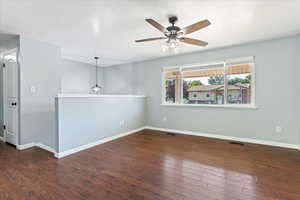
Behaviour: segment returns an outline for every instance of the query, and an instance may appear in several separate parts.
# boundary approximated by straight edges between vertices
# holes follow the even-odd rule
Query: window
[[[251,104],[251,78],[252,76],[251,63],[227,63],[227,92],[228,96],[227,101],[228,104]]]
[[[165,82],[166,96],[165,101],[169,103],[175,103],[175,80],[173,79],[167,79],[169,80],[165,80]]]
[[[181,104],[185,105],[192,104],[202,104],[225,105],[239,104],[242,105],[254,105],[254,100],[253,96],[254,92],[254,64],[253,57],[244,58],[234,59],[217,62],[206,64],[202,64],[191,66],[187,66],[168,68],[163,68],[163,104]]]
[[[180,84],[179,79],[180,81],[180,76],[179,69],[177,68],[168,68],[170,69],[165,69],[163,72],[163,79],[164,97],[164,102],[167,103],[178,103],[180,102],[179,97],[179,92]]]

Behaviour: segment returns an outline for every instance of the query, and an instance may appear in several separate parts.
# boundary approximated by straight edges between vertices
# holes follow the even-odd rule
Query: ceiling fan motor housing
[[[181,31],[181,27],[180,29],[179,27],[174,25],[178,20],[179,19],[175,16],[171,16],[169,19],[169,21],[172,25],[166,28],[168,32],[169,33],[165,34],[169,39],[176,39],[178,36],[178,31],[179,33]]]
[[[179,27],[175,26],[172,26],[165,28],[169,31],[165,33],[165,37],[166,36],[171,39],[176,39],[180,34],[181,29]]]
[[[178,20],[177,16],[171,16],[170,18],[169,16],[169,21],[171,24],[175,24]]]

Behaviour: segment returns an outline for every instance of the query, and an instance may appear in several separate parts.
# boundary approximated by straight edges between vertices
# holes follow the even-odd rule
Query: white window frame
[[[161,94],[161,106],[168,106],[189,107],[210,107],[217,108],[215,107],[224,108],[239,108],[252,109],[256,109],[256,99],[255,95],[256,89],[255,91],[256,86],[255,75],[255,57],[253,56],[249,56],[247,57],[233,58],[222,60],[210,62],[200,63],[190,65],[180,66],[164,67],[162,68],[161,77],[162,88],[161,89],[162,93]],[[190,68],[202,66],[217,65],[223,64],[224,68],[224,104],[186,104],[182,103],[183,95],[183,79],[181,79],[181,84],[180,91],[181,89],[180,98],[180,103],[169,103],[165,102],[166,93],[164,72],[169,71],[171,70],[169,69],[178,69],[180,73],[182,73],[182,69],[186,68]],[[250,61],[251,67],[251,103],[249,104],[227,104],[227,69],[227,63],[238,62],[248,62],[246,61]]]

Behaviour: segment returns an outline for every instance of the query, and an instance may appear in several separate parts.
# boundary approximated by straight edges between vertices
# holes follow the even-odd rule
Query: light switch
[[[280,126],[276,126],[275,129],[276,133],[281,133],[282,131],[282,127]]]
[[[36,93],[36,87],[35,86],[31,86],[30,91],[32,93]]]

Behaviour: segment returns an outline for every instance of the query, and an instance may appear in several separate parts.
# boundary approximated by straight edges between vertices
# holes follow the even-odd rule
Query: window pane
[[[227,103],[230,104],[250,104],[251,102],[251,64],[245,63],[247,64],[241,64],[229,65],[227,68],[227,81],[228,85],[227,90]]]
[[[178,90],[178,88],[176,88],[176,83],[176,79],[178,79],[180,74],[176,69],[172,69],[174,70],[162,72],[164,73],[164,78],[165,98],[165,103],[175,103],[176,101],[176,89]]]
[[[165,102],[168,103],[175,103],[175,82],[174,78],[173,80],[169,79],[171,80],[165,80]]]
[[[182,72],[183,78],[183,103],[188,104],[224,104],[224,68],[222,64],[219,65],[200,67],[193,70],[184,71]]]

